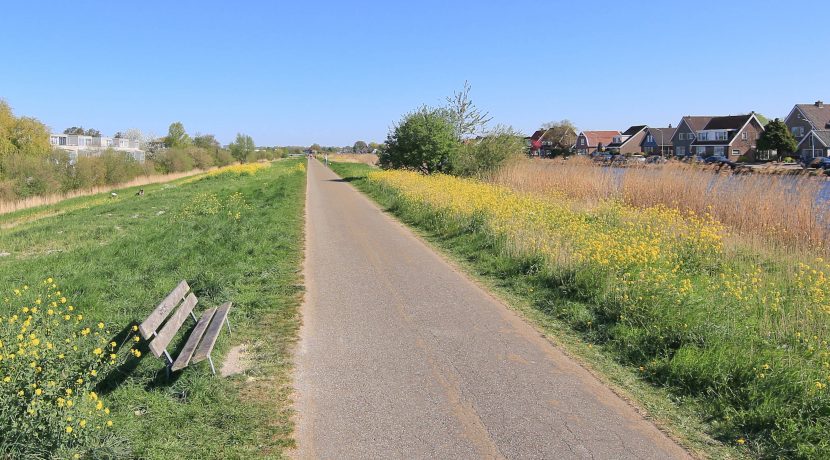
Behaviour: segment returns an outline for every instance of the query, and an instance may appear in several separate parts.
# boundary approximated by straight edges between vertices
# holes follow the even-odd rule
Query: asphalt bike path
[[[407,229],[318,161],[308,161],[305,280],[306,296],[302,311],[303,324],[295,358],[296,458],[346,459],[351,458],[534,458],[655,459],[688,458],[688,454],[633,408],[547,340],[523,319],[458,271]]]

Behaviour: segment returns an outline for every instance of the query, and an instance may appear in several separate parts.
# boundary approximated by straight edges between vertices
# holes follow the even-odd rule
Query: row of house
[[[655,128],[644,125],[634,125],[623,131],[583,131],[578,134],[574,148],[576,153],[585,155],[601,152],[624,154],[654,154],[663,156],[722,155],[732,160],[765,161],[772,159],[774,152],[758,150],[757,145],[765,126],[755,112],[743,115],[715,116],[683,116],[676,127]],[[796,104],[784,121],[798,143],[794,156],[807,160],[818,157],[830,157],[830,107],[820,101],[810,104]]]
[[[54,147],[68,152],[71,163],[75,163],[79,157],[92,157],[99,156],[108,149],[111,149],[122,152],[131,156],[137,161],[141,163],[145,162],[145,152],[141,150],[138,141],[124,138],[115,138],[102,136],[97,137],[75,134],[50,134],[50,143]]]

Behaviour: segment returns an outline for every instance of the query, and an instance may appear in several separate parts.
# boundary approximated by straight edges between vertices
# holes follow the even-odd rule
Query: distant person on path
[[[324,162],[327,167],[329,164],[328,159],[328,155],[326,152],[324,155]]]

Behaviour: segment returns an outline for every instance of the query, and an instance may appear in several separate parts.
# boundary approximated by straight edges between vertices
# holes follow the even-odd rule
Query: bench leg
[[[217,374],[216,373],[215,369],[214,364],[210,355],[208,355],[207,359],[208,359],[213,375]]]
[[[171,376],[171,369],[173,362],[172,358],[169,353],[165,349],[164,351],[164,355],[167,361],[167,365],[165,366],[166,374],[166,378],[169,380]]]
[[[226,316],[225,320],[229,334],[233,333],[232,332],[231,327],[229,320],[230,319]]]

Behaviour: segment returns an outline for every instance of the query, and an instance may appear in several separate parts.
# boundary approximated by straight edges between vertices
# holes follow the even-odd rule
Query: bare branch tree
[[[465,81],[462,91],[454,93],[452,97],[447,97],[448,106],[446,108],[449,112],[449,116],[455,128],[457,137],[461,139],[474,136],[479,132],[483,131],[487,123],[492,120],[488,112],[483,112],[474,105],[470,97],[471,86],[468,81]]]

